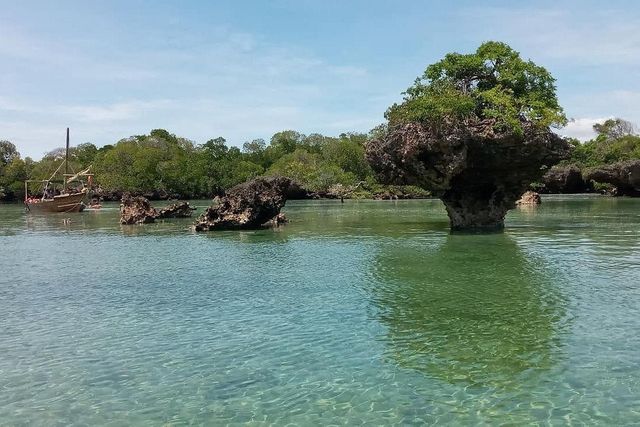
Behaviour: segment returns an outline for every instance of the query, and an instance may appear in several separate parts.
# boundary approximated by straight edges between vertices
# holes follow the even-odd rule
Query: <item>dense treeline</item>
[[[594,130],[597,134],[596,138],[583,143],[574,140],[575,149],[569,162],[583,169],[614,163],[621,161],[640,159],[640,138],[633,124],[623,119],[616,118],[607,120],[603,123],[594,125]]]
[[[364,145],[371,135],[359,133],[347,133],[332,137],[316,134],[305,135],[291,130],[279,132],[273,135],[268,143],[262,139],[245,142],[241,148],[227,145],[226,140],[220,137],[198,144],[162,129],[155,129],[148,134],[130,137],[100,148],[90,143],[84,143],[70,149],[70,168],[76,172],[91,164],[96,177],[95,184],[101,193],[118,195],[123,192],[186,198],[209,198],[232,186],[257,176],[279,174],[292,178],[310,192],[331,197],[387,197],[394,194],[408,194],[411,198],[428,195],[419,189],[382,186],[377,182],[364,156]],[[575,165],[584,172],[591,168],[626,160],[640,159],[640,136],[633,124],[621,119],[610,119],[593,127],[597,137],[583,143],[573,139],[574,148],[571,159],[563,163]],[[21,157],[15,145],[8,141],[0,141],[0,199],[8,200],[21,199],[24,194],[24,179],[48,179],[64,159],[64,148],[59,148],[48,153],[39,161]]]
[[[237,184],[260,175],[285,175],[295,180],[306,190],[321,195],[355,197],[367,197],[398,193],[422,196],[429,194],[418,189],[399,189],[378,185],[364,156],[364,145],[369,135],[358,133],[347,133],[332,137],[315,134],[306,135],[290,130],[275,133],[268,143],[261,139],[245,142],[242,148],[228,146],[224,138],[218,137],[200,145],[162,129],[155,129],[148,134],[130,137],[100,148],[90,143],[84,143],[70,149],[70,166],[75,172],[91,164],[95,178],[95,184],[100,194],[129,192],[143,194],[187,198],[211,197]],[[64,156],[64,149],[60,148],[49,153],[40,161],[36,162],[28,158],[22,159],[13,144],[2,140],[0,147],[0,190],[6,199],[23,197],[23,181],[28,178],[46,179],[56,170]]]
[[[640,161],[640,138],[634,125],[624,119],[614,118],[592,126],[597,137],[583,143],[575,139],[569,139],[573,146],[570,158],[553,167],[546,173],[541,182],[533,183],[531,189],[542,192],[551,193],[569,193],[598,192],[614,195],[637,195],[636,184],[631,184],[628,168],[637,168],[636,164]]]

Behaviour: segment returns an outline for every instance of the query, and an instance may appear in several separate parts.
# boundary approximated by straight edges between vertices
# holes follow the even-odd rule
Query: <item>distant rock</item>
[[[179,202],[170,205],[160,210],[157,217],[158,219],[175,218],[187,218],[192,216],[193,211],[198,208],[193,207],[187,202]]]
[[[289,221],[285,214],[281,212],[272,219],[266,223],[266,225],[273,226],[277,226],[288,223]]]
[[[549,169],[542,178],[542,182],[544,185],[543,191],[546,193],[561,194],[573,194],[586,192],[589,188],[587,184],[583,178],[581,170],[577,167],[573,165],[568,165],[566,166],[554,166]]]
[[[516,201],[516,205],[520,206],[525,205],[537,205],[541,204],[541,199],[540,195],[536,192],[532,191],[526,191],[521,197],[520,199]]]
[[[152,207],[147,199],[141,196],[136,197],[128,195],[124,195],[121,200],[120,209],[120,223],[125,225],[152,223],[158,216],[157,210]]]
[[[217,203],[209,207],[197,220],[194,227],[196,231],[205,231],[229,229],[237,229],[258,228],[271,221],[279,215],[281,209],[285,204],[291,182],[288,178],[276,176],[277,177],[257,178],[234,187],[227,191],[225,195],[218,198]]]
[[[615,187],[615,191],[614,195],[621,196],[632,196],[636,197],[640,196],[640,160],[632,160],[612,164],[592,169],[585,174],[585,179],[601,183],[611,184]]]

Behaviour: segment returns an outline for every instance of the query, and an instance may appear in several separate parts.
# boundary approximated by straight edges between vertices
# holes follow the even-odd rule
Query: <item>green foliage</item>
[[[365,152],[364,145],[366,141],[366,137],[361,134],[343,134],[338,138],[331,138],[326,141],[322,147],[321,154],[326,163],[339,166],[345,172],[350,173],[358,179],[363,180],[368,176],[372,175],[372,171],[368,163],[365,158]]]
[[[346,185],[355,182],[355,176],[349,172],[345,172],[340,166],[330,163],[323,159],[321,155],[315,153],[311,153],[304,149],[300,148],[291,153],[285,155],[281,158],[269,169],[268,174],[273,175],[281,175],[289,177],[300,183],[309,190],[314,191],[327,191],[332,185],[339,184]]]
[[[15,145],[9,141],[5,140],[0,140],[0,170],[14,159],[21,156],[20,155],[17,150]]]
[[[583,167],[589,167],[629,160],[640,159],[640,136],[627,135],[616,139],[609,140],[593,139],[582,144],[574,150],[571,161]]]
[[[179,194],[183,197],[206,197],[263,174],[282,174],[293,178],[312,191],[326,191],[331,185],[338,184],[350,185],[372,174],[364,157],[364,144],[367,138],[362,134],[344,134],[335,139],[316,134],[307,136],[291,130],[276,133],[268,146],[262,139],[246,142],[241,150],[227,146],[225,138],[220,137],[209,140],[201,146],[197,146],[164,130],[154,130],[148,135],[141,135],[121,140],[111,148],[97,150],[94,159],[96,180],[104,189],[137,192],[147,192],[153,190],[164,190],[171,194]]]
[[[278,174],[288,176],[310,191],[327,192],[337,188],[343,189],[347,197],[369,197],[373,194],[400,191],[377,184],[365,156],[365,144],[370,136],[359,133],[345,133],[333,138],[316,133],[307,135],[291,130],[275,133],[268,144],[262,138],[244,143],[241,149],[228,145],[223,137],[212,138],[200,146],[162,129],[154,129],[147,135],[138,135],[123,139],[114,144],[98,148],[89,142],[70,148],[70,167],[72,171],[78,171],[92,164],[96,184],[105,191],[125,191],[139,193],[162,191],[185,198],[209,197],[233,186],[258,176]],[[8,166],[0,160],[0,185],[8,195],[13,195],[26,178],[48,179],[60,165],[65,153],[63,148],[54,149],[40,161],[28,163],[20,160],[14,146],[8,144],[0,145],[11,159]]]
[[[13,157],[12,160],[3,167],[0,177],[0,198],[22,198],[24,195],[24,181],[28,178],[29,164],[24,160],[19,157]]]
[[[616,139],[636,134],[634,125],[631,122],[618,118],[609,119],[602,123],[598,123],[593,126],[593,130],[598,134],[597,139],[602,140],[609,140]]]
[[[594,130],[598,132],[597,137],[584,143],[576,143],[572,156],[569,162],[579,165],[581,167],[593,167],[628,160],[640,159],[640,136],[634,133],[634,127],[631,123],[621,119],[609,119],[602,123],[594,125]]]
[[[16,198],[22,198],[24,195],[24,181],[27,177],[33,163],[30,158],[22,159],[14,144],[3,139],[0,143],[0,200]]]
[[[404,101],[400,104],[395,104],[388,109],[385,115],[391,126],[414,121],[425,122],[438,122],[451,119],[461,119],[476,117],[481,119],[492,118],[496,120],[496,127],[521,133],[521,119],[526,119],[542,127],[565,125],[567,120],[557,100],[554,79],[546,69],[531,62],[521,59],[519,54],[504,43],[496,42],[485,42],[472,54],[449,53],[442,60],[431,65],[425,71],[404,94]]]

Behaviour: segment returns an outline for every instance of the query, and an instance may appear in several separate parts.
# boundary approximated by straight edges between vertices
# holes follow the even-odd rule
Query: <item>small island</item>
[[[416,185],[430,191],[444,202],[453,230],[502,229],[507,211],[515,207],[515,203],[533,182],[540,180],[547,169],[570,156],[571,144],[550,130],[550,126],[560,126],[566,123],[566,118],[556,98],[554,80],[544,68],[521,59],[519,54],[503,43],[489,42],[482,44],[474,54],[449,54],[442,60],[429,66],[422,77],[406,91],[405,102],[391,106],[386,114],[388,121],[381,135],[367,145],[367,157],[383,183]]]

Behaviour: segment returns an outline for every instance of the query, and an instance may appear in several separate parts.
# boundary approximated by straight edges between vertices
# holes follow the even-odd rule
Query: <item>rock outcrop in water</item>
[[[158,211],[150,205],[149,201],[145,198],[140,196],[136,197],[128,195],[124,195],[121,200],[120,209],[120,223],[130,225],[135,224],[153,223],[158,216]]]
[[[526,191],[521,197],[520,199],[516,201],[516,205],[521,206],[525,205],[532,206],[541,204],[541,199],[540,195],[536,192],[530,191]]]
[[[504,225],[504,218],[508,210],[514,208],[516,202],[532,182],[541,179],[544,166],[550,167],[570,155],[571,145],[547,128],[540,128],[526,121],[521,122],[523,133],[497,131],[493,119],[480,120],[454,121],[438,124],[411,123],[390,130],[384,137],[370,141],[367,147],[367,159],[383,183],[416,185],[431,191],[444,202],[453,230],[476,229],[501,229]]]
[[[585,178],[600,183],[606,183],[615,186],[615,195],[622,196],[640,196],[640,160],[631,160],[603,166],[590,170],[585,174]]]
[[[141,224],[152,223],[157,219],[184,218],[191,217],[193,211],[197,208],[190,206],[189,202],[177,202],[159,210],[153,208],[146,197],[138,196],[133,196],[126,194],[121,198],[120,212],[121,216],[120,223],[129,225],[134,224]]]
[[[542,178],[542,182],[545,187],[541,190],[546,193],[563,194],[573,194],[585,192],[589,189],[582,176],[581,170],[577,167],[573,165],[569,165],[565,166],[554,166],[547,171]]]
[[[191,217],[193,212],[197,208],[190,206],[189,202],[179,202],[170,205],[160,210],[157,217],[158,219],[175,218],[186,218]]]
[[[231,229],[237,229],[258,228],[275,219],[280,213],[281,208],[285,205],[287,195],[291,182],[288,178],[280,177],[270,177],[268,178],[257,178],[234,187],[226,192],[225,196],[218,198],[218,203],[208,208],[198,219],[195,224],[195,231],[205,231]]]

